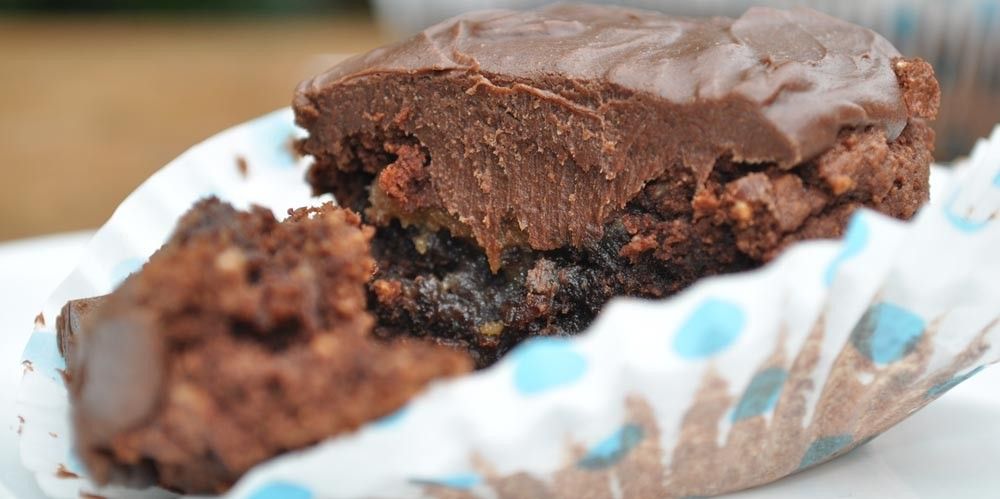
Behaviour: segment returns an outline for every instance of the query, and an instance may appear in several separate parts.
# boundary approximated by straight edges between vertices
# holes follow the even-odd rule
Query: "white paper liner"
[[[392,416],[317,446],[268,461],[245,476],[226,497],[489,497],[676,497],[708,495],[768,482],[836,456],[867,441],[1000,357],[1000,257],[1000,222],[1000,126],[990,140],[979,142],[967,165],[954,174],[937,170],[932,181],[937,195],[910,224],[864,210],[855,215],[844,241],[813,241],[795,245],[776,261],[755,272],[706,279],[668,301],[614,300],[586,333],[570,340],[538,339],[527,342],[491,369],[435,385]],[[201,196],[212,193],[239,206],[260,203],[280,214],[293,207],[316,204],[303,180],[303,162],[294,159],[288,146],[292,136],[300,135],[287,108],[239,126],[198,145],[158,172],[133,193],[94,237],[76,270],[57,288],[43,310],[49,325],[68,299],[106,294],[165,240],[179,215]],[[85,492],[110,497],[140,497],[136,490],[93,487],[72,451],[67,396],[58,371],[63,367],[51,326],[36,326],[24,355],[25,373],[18,396],[22,459],[47,495],[70,498]],[[237,167],[237,156],[249,165],[245,177]],[[153,489],[142,493],[151,497],[171,494]]]

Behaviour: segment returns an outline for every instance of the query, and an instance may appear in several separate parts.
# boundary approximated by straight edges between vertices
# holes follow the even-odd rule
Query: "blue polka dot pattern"
[[[946,381],[931,387],[925,394],[926,398],[937,398],[980,372],[986,367],[984,366],[980,366],[967,373],[956,376]]]
[[[40,373],[54,380],[61,381],[61,377],[59,370],[65,369],[65,363],[58,350],[57,343],[57,338],[54,333],[46,331],[36,331],[31,335],[22,355],[22,360],[30,362],[31,368]]]
[[[764,414],[772,410],[776,405],[788,375],[787,371],[781,368],[774,367],[763,370],[755,375],[732,413],[732,421],[736,422]]]
[[[886,364],[894,362],[908,355],[914,348],[923,335],[925,324],[924,320],[909,310],[889,302],[882,302],[871,307],[858,322],[851,335],[851,341],[857,350],[877,364]]]
[[[145,262],[145,260],[140,258],[128,258],[117,263],[111,270],[111,281],[113,287],[117,287],[131,274],[139,270]]]
[[[391,427],[401,422],[409,411],[409,406],[405,406],[371,423],[375,426],[380,427]]]
[[[851,444],[853,440],[850,435],[837,435],[818,439],[812,443],[805,453],[800,462],[799,469],[801,470],[826,461],[844,449]]]
[[[834,259],[828,266],[825,273],[824,280],[827,286],[832,284],[840,268],[845,262],[861,253],[868,244],[870,233],[868,222],[864,219],[862,214],[858,213],[852,219],[845,234],[840,253]]]
[[[65,467],[69,471],[75,473],[82,476],[85,472],[85,468],[81,460],[75,450],[71,448],[67,453]]]
[[[978,221],[971,220],[955,212],[953,207],[955,198],[957,198],[957,194],[952,196],[951,200],[943,205],[943,213],[945,217],[953,227],[963,232],[971,233],[979,231],[987,225],[988,220]]]
[[[993,182],[994,186],[999,187],[1000,187],[1000,173],[999,171],[995,177],[994,176]]]
[[[445,487],[453,489],[464,490],[471,489],[482,482],[482,477],[474,473],[461,473],[454,475],[433,479],[414,479],[410,482],[419,485],[427,485]]]
[[[251,156],[256,160],[252,166],[287,168],[296,165],[296,160],[290,148],[290,142],[293,138],[294,128],[281,113],[276,113],[266,118],[254,123],[252,132],[254,137],[252,146],[254,150]]]
[[[514,383],[517,390],[526,395],[535,394],[573,383],[582,377],[586,370],[586,359],[572,348],[571,343],[565,339],[551,338],[536,338],[525,343],[513,352],[512,357],[514,364]]]
[[[610,466],[616,463],[633,448],[640,443],[644,435],[643,427],[633,424],[626,424],[611,435],[592,447],[584,457],[578,462],[578,466],[585,469],[597,469]]]
[[[680,327],[674,338],[673,347],[677,354],[686,359],[700,359],[714,355],[727,348],[741,333],[746,323],[746,317],[744,311],[737,304],[727,301],[711,298],[701,303]]]
[[[301,486],[295,484],[284,482],[274,482],[257,489],[248,496],[248,499],[312,499],[314,496],[311,491]]]

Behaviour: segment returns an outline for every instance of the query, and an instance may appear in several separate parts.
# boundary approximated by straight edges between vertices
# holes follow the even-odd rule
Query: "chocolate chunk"
[[[131,310],[123,311],[91,324],[79,349],[79,358],[83,359],[76,374],[82,382],[74,383],[77,413],[85,416],[87,437],[97,441],[109,441],[118,433],[126,431],[149,416],[158,401],[163,376],[165,357],[165,339],[157,334],[155,316],[136,307]]]

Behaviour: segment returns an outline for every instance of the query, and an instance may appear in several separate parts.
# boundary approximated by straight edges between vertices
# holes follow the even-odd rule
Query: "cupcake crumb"
[[[300,149],[299,144],[299,140],[292,134],[285,143],[285,146],[291,155],[293,159],[297,161],[301,159],[303,155]]]
[[[81,478],[78,474],[68,470],[64,464],[59,464],[59,465],[56,471],[56,477],[64,479],[72,479]]]
[[[247,178],[249,172],[248,163],[245,157],[241,155],[236,155],[236,166],[239,173],[243,178]]]

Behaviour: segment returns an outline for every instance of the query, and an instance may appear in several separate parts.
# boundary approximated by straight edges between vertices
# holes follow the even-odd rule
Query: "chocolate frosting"
[[[454,219],[453,232],[469,232],[485,248],[495,269],[503,247],[525,243],[537,250],[584,244],[602,231],[601,223],[667,166],[651,167],[650,161],[681,162],[702,178],[720,156],[748,163],[773,163],[789,169],[829,149],[844,128],[875,126],[893,140],[907,124],[908,113],[892,62],[899,54],[886,39],[871,31],[808,9],[750,8],[741,18],[683,18],[627,8],[580,5],[559,5],[535,11],[479,11],[447,20],[403,42],[359,55],[300,85],[294,102],[299,123],[312,132],[303,149],[320,157],[332,150],[330,140],[365,129],[355,116],[363,113],[376,122],[385,114],[430,150],[430,179],[441,208]],[[586,134],[566,133],[568,154],[556,156],[559,166],[536,164],[537,176],[549,180],[541,198],[533,195],[537,182],[506,166],[506,151],[494,152],[502,172],[477,164],[469,140],[456,149],[455,139],[463,127],[448,130],[427,121],[445,118],[443,109],[421,114],[421,105],[436,105],[436,101],[402,93],[418,88],[392,89],[391,81],[423,78],[461,80],[470,97],[508,99],[522,95],[537,100],[540,114],[556,107],[564,115],[551,124],[568,130],[583,122]],[[662,153],[636,165],[637,147],[661,147]],[[378,95],[356,91],[367,85],[382,87]],[[345,99],[369,98],[365,110]],[[466,119],[482,121],[484,115],[472,110]],[[412,207],[396,206],[398,212],[412,215]],[[461,172],[476,170],[475,180]],[[506,105],[491,104],[496,114]],[[579,172],[565,172],[571,162]],[[549,218],[548,211],[567,212]],[[544,207],[556,202],[558,211]]]

